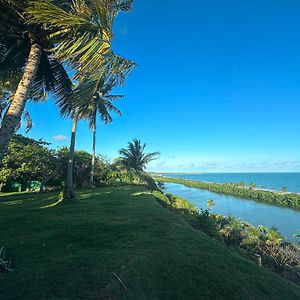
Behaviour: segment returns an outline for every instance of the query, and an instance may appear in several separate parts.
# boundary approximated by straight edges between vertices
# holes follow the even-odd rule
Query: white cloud
[[[58,135],[53,137],[54,140],[59,142],[66,141],[69,139],[65,136],[63,135]]]
[[[264,160],[253,162],[250,160],[242,160],[238,161],[222,159],[218,158],[212,159],[213,158],[190,157],[178,157],[174,158],[169,157],[165,158],[162,158],[156,161],[151,162],[148,169],[149,171],[164,172],[195,172],[199,173],[204,172],[300,172],[300,161],[298,160],[265,161]]]

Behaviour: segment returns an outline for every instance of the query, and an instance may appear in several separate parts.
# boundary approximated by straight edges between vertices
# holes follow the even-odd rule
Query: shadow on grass
[[[0,208],[10,207],[23,205],[34,210],[47,209],[58,207],[70,206],[76,204],[83,203],[88,200],[92,201],[105,200],[105,195],[109,196],[112,192],[110,187],[101,187],[94,189],[78,189],[76,192],[76,198],[72,200],[67,200],[65,201],[59,200],[58,192],[49,192],[45,193],[33,192],[19,192],[0,194]],[[114,187],[114,189],[121,192],[136,191],[138,187],[124,186]],[[147,193],[140,192],[136,192],[131,195],[136,196],[142,195]]]

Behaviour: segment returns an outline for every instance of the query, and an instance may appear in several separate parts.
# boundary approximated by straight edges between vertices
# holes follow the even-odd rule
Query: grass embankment
[[[56,204],[57,194],[20,194],[0,196],[0,243],[5,246],[8,258],[13,260],[13,272],[0,273],[0,299],[165,299],[300,299],[300,289],[276,275],[238,256],[204,234],[195,230],[179,216],[164,208],[142,187],[124,187],[122,188],[105,188],[78,193],[78,201],[74,204]],[[123,282],[123,286],[116,276]]]
[[[261,202],[270,203],[282,206],[287,206],[296,209],[300,209],[300,195],[293,193],[283,193],[263,190],[255,189],[250,189],[247,187],[243,187],[236,184],[224,183],[226,184],[211,183],[199,181],[183,179],[181,178],[170,178],[159,176],[153,175],[153,179],[159,182],[164,182],[181,184],[190,187],[207,190],[218,193],[231,195],[236,196],[243,198],[250,199]]]

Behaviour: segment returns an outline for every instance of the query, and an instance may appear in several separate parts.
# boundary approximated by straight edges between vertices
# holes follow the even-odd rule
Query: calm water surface
[[[217,203],[213,209],[213,212],[224,215],[232,215],[249,223],[256,226],[261,225],[268,227],[275,227],[286,237],[291,240],[296,240],[292,237],[300,228],[300,211],[294,210],[289,208],[274,206],[228,195],[224,195],[204,190],[197,189],[178,184],[169,183],[165,183],[166,191],[167,192],[177,195],[189,201],[199,208],[206,208],[206,203],[209,199],[213,199]]]
[[[258,187],[280,191],[282,187],[286,187],[290,192],[300,192],[300,173],[204,173],[202,174],[164,174],[164,176],[176,178],[183,178],[193,180],[213,182],[219,183],[238,182],[243,182],[248,185],[252,182],[256,184]]]

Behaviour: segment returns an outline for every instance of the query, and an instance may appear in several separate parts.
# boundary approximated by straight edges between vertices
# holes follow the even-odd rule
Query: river
[[[203,181],[221,183],[243,182],[248,186],[252,181],[258,188],[262,188],[280,191],[284,187],[291,192],[300,192],[300,173],[210,173],[188,174],[181,174],[163,174],[163,176],[170,177],[178,178],[182,178],[190,180]]]
[[[165,183],[166,192],[182,197],[192,203],[199,208],[206,208],[206,203],[209,199],[213,199],[216,203],[212,211],[218,214],[234,216],[256,226],[261,225],[268,227],[268,228],[275,227],[289,240],[294,241],[293,234],[297,233],[297,230],[300,230],[300,211],[289,208],[271,205],[237,197],[228,195],[224,195],[205,190],[198,189],[184,186],[185,185],[170,183]]]

